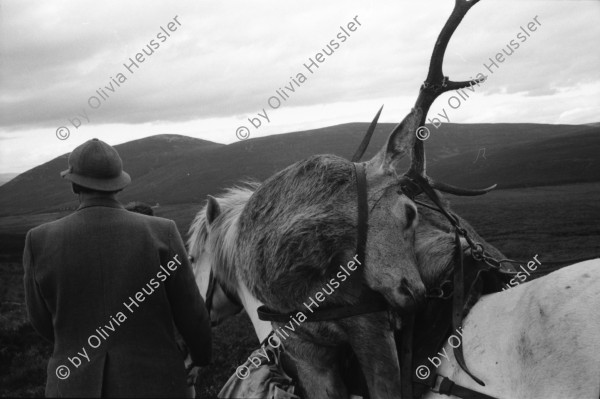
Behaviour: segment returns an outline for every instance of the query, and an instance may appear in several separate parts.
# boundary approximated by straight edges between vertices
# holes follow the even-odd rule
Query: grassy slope
[[[597,223],[600,212],[600,183],[542,187],[522,189],[502,190],[477,198],[451,198],[454,210],[468,220],[483,237],[500,249],[508,256],[520,259],[529,259],[537,253],[541,262],[559,259],[600,255],[600,228]],[[23,396],[42,395],[45,378],[45,366],[50,353],[50,346],[41,340],[24,320],[21,265],[17,256],[2,262],[0,270],[0,294],[4,292],[0,312],[3,322],[0,328],[0,339],[3,343],[0,353],[0,395]],[[235,370],[258,345],[250,323],[246,315],[238,315],[213,330],[214,341],[214,364],[203,370],[197,388],[199,397],[212,399]],[[187,226],[194,209],[189,206],[164,208],[163,216],[177,220],[180,227]],[[19,221],[15,220],[11,227],[19,229]]]

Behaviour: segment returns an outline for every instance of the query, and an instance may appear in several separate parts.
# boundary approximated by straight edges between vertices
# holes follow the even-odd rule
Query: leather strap
[[[465,300],[464,296],[465,292],[464,285],[464,265],[463,252],[461,247],[459,230],[455,229],[455,236],[454,282],[453,303],[453,311],[452,318],[453,330],[456,331],[462,326],[463,316],[465,305]],[[462,339],[459,345],[453,348],[454,355],[458,363],[463,370],[480,385],[485,386],[485,384],[478,378],[472,374],[466,365],[464,358],[462,348]]]
[[[400,355],[399,357],[401,384],[401,390],[402,398],[413,398],[413,386],[412,382],[413,378],[413,342],[415,319],[416,316],[414,312],[410,314],[402,317],[402,327],[400,332],[395,331],[396,348]]]
[[[379,301],[370,300],[368,303],[359,303],[355,305],[347,306],[343,306],[329,307],[321,309],[310,309],[314,312],[305,311],[301,312],[308,318],[303,322],[314,322],[336,320],[375,312],[388,310],[388,305],[383,299]],[[287,313],[280,313],[270,309],[263,305],[257,309],[259,319],[265,321],[273,321],[283,323],[287,323],[302,310],[297,310]]]
[[[419,175],[409,176],[409,178],[414,180],[418,186],[431,200],[439,209],[442,214],[447,218],[454,228],[455,232],[454,287],[452,321],[454,331],[458,331],[458,328],[462,326],[463,315],[465,311],[465,299],[464,266],[462,246],[460,242],[460,231],[458,219],[451,213],[446,210],[441,202],[438,195],[425,178]],[[469,370],[464,359],[462,348],[462,339],[460,345],[454,348],[454,354],[457,361],[461,368],[475,381],[484,387],[486,385]]]
[[[211,268],[209,276],[209,280],[208,287],[205,300],[205,306],[208,314],[210,318],[210,316],[212,309],[214,292],[215,288],[216,280],[215,280],[212,268]]]
[[[243,304],[237,294],[238,293],[233,293],[225,286],[217,282],[220,286],[225,296],[229,301],[230,302],[238,306],[244,308]]]
[[[465,399],[496,399],[496,398],[473,390],[456,384],[453,381],[444,376],[439,386],[438,393],[449,396],[454,396]]]
[[[243,305],[237,294],[231,292],[219,282],[217,280],[214,275],[212,268],[211,268],[209,276],[209,282],[206,295],[205,302],[205,306],[209,315],[209,317],[213,307],[214,295],[215,290],[217,285],[219,285],[222,291],[228,300],[232,303],[240,307],[243,307]]]
[[[361,265],[365,266],[365,253],[368,230],[368,220],[369,212],[368,205],[366,173],[364,163],[354,163],[356,181],[357,195],[357,207],[358,211],[357,224],[357,254]]]

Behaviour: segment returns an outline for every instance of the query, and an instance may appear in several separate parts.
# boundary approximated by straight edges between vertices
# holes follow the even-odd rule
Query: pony
[[[427,176],[423,141],[429,134],[425,124],[430,105],[444,92],[472,87],[485,79],[483,73],[468,81],[450,81],[442,71],[443,59],[449,40],[467,12],[479,0],[455,0],[455,5],[434,46],[427,77],[412,110],[392,132],[383,148],[371,159],[360,166],[337,156],[320,155],[298,162],[275,174],[256,189],[234,219],[220,212],[218,202],[209,198],[207,215],[210,263],[219,267],[215,277],[229,286],[225,288],[235,292],[241,281],[253,296],[279,315],[289,315],[295,323],[273,320],[274,329],[286,333],[287,353],[295,361],[301,393],[306,398],[342,398],[348,395],[340,376],[340,360],[346,348],[339,343],[348,343],[357,357],[366,379],[370,396],[378,398],[398,397],[401,393],[400,371],[393,329],[405,321],[397,315],[410,314],[423,302],[427,286],[436,287],[450,271],[463,263],[454,264],[452,254],[471,251],[470,258],[493,257],[497,250],[490,246],[483,248],[480,238],[462,219],[448,212],[435,189],[456,195],[478,195],[490,191],[495,186],[481,190],[466,190],[435,181]],[[303,311],[304,302],[322,291],[327,294],[325,306],[354,306],[365,300],[383,297],[396,314],[392,317],[384,310],[341,319],[303,323],[307,318]],[[421,239],[417,231],[419,216],[413,199],[424,191],[434,204],[424,204],[421,214],[427,214],[426,209],[437,207],[444,217],[431,214]],[[359,271],[342,286],[333,284],[337,270],[357,257],[363,251]],[[366,244],[360,242],[360,205],[366,202],[369,211]],[[374,129],[370,130],[353,160],[360,160]],[[412,165],[405,174],[399,161],[410,152]],[[363,172],[368,197],[363,201],[359,187],[363,177]],[[428,254],[436,259],[426,260],[423,254]],[[237,245],[217,245],[225,242]]]
[[[263,303],[252,295],[245,284],[234,270],[234,255],[237,250],[238,241],[235,233],[238,227],[239,219],[244,207],[259,185],[258,183],[252,183],[245,186],[228,189],[224,195],[217,198],[210,196],[207,203],[197,214],[190,228],[188,243],[189,252],[193,259],[193,266],[197,284],[204,299],[208,290],[210,270],[212,269],[216,280],[229,291],[237,293],[252,322],[260,342],[264,341],[272,330],[271,323],[259,320],[256,310]],[[427,245],[417,245],[417,257],[421,263],[429,264],[439,268],[447,265],[448,261],[443,255],[449,253],[453,244],[453,237],[448,231],[447,222],[436,213],[424,208],[422,212],[423,216],[417,230],[417,243],[426,243]],[[223,295],[223,304],[231,309],[230,315],[238,312],[237,304],[228,300]],[[428,285],[435,285],[439,283],[441,276],[425,274]],[[462,222],[474,237],[479,237],[466,222]],[[219,319],[211,312],[211,320]],[[445,244],[446,250],[439,251]],[[431,253],[427,252],[422,248],[428,248]],[[222,267],[223,262],[230,267]]]
[[[213,278],[211,271],[216,270],[219,274],[223,268],[212,269],[210,265],[210,252],[207,246],[208,229],[206,204],[196,215],[190,226],[188,233],[187,248],[196,284],[205,303],[210,303],[209,316],[213,326],[219,325],[224,320],[239,313],[244,309],[254,305],[251,297],[246,294],[247,288],[235,283],[222,283],[230,279],[222,275],[217,279]],[[218,199],[225,214],[235,219],[253,191],[260,185],[256,182],[248,181],[241,185],[230,188]],[[214,289],[209,293],[209,287],[212,278]],[[214,197],[209,196],[214,201]]]
[[[235,270],[253,295],[276,313],[294,315],[287,321],[272,321],[286,345],[286,353],[294,360],[301,396],[308,398],[347,398],[346,387],[341,377],[341,359],[348,346],[352,348],[364,373],[369,392],[373,398],[397,397],[400,393],[399,363],[394,340],[394,327],[387,310],[354,315],[340,319],[304,322],[320,306],[327,308],[356,306],[363,301],[376,300],[373,292],[379,294],[398,312],[408,312],[422,301],[426,289],[418,273],[413,246],[417,215],[416,206],[405,196],[399,193],[395,181],[367,179],[369,210],[368,228],[371,233],[366,240],[364,264],[357,260],[358,252],[357,191],[353,164],[345,159],[330,155],[312,157],[292,165],[268,179],[254,192],[244,207],[234,228],[222,230],[220,217],[213,220],[216,232],[234,232],[237,245],[231,258],[216,253],[215,262],[230,270]],[[346,281],[338,274],[345,264],[352,271],[353,259],[360,263],[360,269]]]
[[[439,375],[449,377],[462,386],[496,397],[559,398],[596,398],[600,393],[600,361],[597,356],[600,351],[600,338],[596,333],[600,328],[600,314],[594,310],[600,308],[600,258],[575,264],[505,291],[483,296],[473,307],[466,318],[460,335],[466,360],[471,370],[485,381],[485,387],[480,386],[467,375],[458,364],[452,351],[454,342],[446,342],[441,351],[431,354],[431,358],[437,358],[441,364],[436,368],[429,364],[424,365]],[[420,269],[427,285],[436,284],[452,260],[453,244],[447,221],[428,208],[418,205],[421,216],[416,237],[416,251]],[[212,207],[214,221],[216,208],[225,213],[229,205],[234,204],[239,208],[228,215],[239,213],[245,202],[252,194],[252,187],[231,189],[223,196],[208,201],[219,203],[219,208],[206,204],[198,213],[190,229],[189,248],[195,259],[194,270],[207,276],[211,267],[220,271],[221,265],[211,263],[209,257],[203,256],[211,251],[208,247],[208,208]],[[262,305],[233,274],[229,286],[239,286],[237,294],[242,300],[245,310],[251,319],[259,342],[263,342],[272,330],[271,323],[258,320],[257,309]],[[430,390],[422,397],[428,399],[440,399],[449,397]],[[215,245],[235,246],[235,241],[220,242],[210,241]],[[231,248],[224,248],[217,251],[231,251]],[[217,273],[218,279],[225,276],[221,273]],[[207,281],[198,286],[207,287]],[[235,303],[228,303],[233,310]]]
[[[562,268],[552,273],[501,292],[483,296],[474,306],[464,321],[462,332],[463,352],[470,370],[485,382],[485,386],[478,385],[458,364],[452,350],[456,342],[448,340],[440,352],[430,354],[442,361],[435,371],[438,375],[451,378],[456,384],[493,397],[544,399],[549,398],[585,398],[594,399],[600,397],[600,313],[600,259],[593,259]],[[424,395],[424,399],[440,399],[449,397],[432,391]]]
[[[253,296],[276,311],[287,312],[297,309],[321,287],[328,286],[338,264],[347,264],[357,254],[356,221],[356,194],[352,164],[342,158],[321,155],[296,164],[257,188],[239,214],[233,213],[241,208],[228,208],[217,216],[218,203],[209,199],[206,217],[210,241],[236,243],[236,245],[208,245],[215,251],[207,251],[213,262],[223,266],[214,270],[215,276],[230,291],[237,292],[239,287],[232,277],[237,274]],[[373,397],[387,397],[399,391],[399,369],[392,326],[387,310],[346,319],[298,325],[286,340],[287,353],[295,360],[299,383],[305,397],[312,398],[330,394],[319,387],[330,387],[332,396],[346,397],[345,387],[340,377],[338,366],[342,341],[352,346],[367,375],[366,380]],[[328,305],[354,305],[368,287],[383,294],[387,300],[401,309],[414,306],[424,294],[425,288],[418,273],[412,244],[416,222],[416,207],[405,197],[397,194],[397,187],[383,180],[369,186],[369,196],[372,203],[369,219],[369,229],[374,232],[366,242],[366,265],[359,278],[347,281],[343,287],[329,293]],[[264,201],[264,196],[271,197],[275,192],[285,195],[278,201]],[[268,220],[259,216],[265,212],[275,217]],[[303,193],[296,190],[303,185],[309,189]],[[386,237],[401,237],[392,243]],[[288,253],[295,245],[296,253]],[[255,278],[255,273],[267,278]],[[273,209],[279,203],[281,209]],[[304,315],[300,312],[300,323]],[[243,270],[244,265],[251,267]]]

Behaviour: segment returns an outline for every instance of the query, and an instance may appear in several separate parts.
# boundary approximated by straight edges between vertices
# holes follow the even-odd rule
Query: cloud
[[[436,0],[425,4],[387,0],[379,2],[333,1],[327,3],[258,1],[150,3],[145,1],[117,2],[70,1],[48,2],[16,1],[2,2],[0,33],[0,81],[0,137],[17,134],[12,143],[44,134],[53,138],[50,153],[57,155],[62,146],[53,135],[58,126],[67,126],[80,134],[99,134],[109,126],[119,130],[124,142],[150,125],[180,134],[175,128],[197,129],[187,133],[223,143],[234,139],[232,132],[241,123],[268,105],[268,100],[302,71],[307,78],[274,113],[278,121],[257,134],[282,132],[291,127],[305,128],[321,121],[352,122],[357,115],[344,112],[342,106],[355,110],[366,104],[379,104],[390,99],[399,108],[387,118],[400,120],[416,98],[420,84],[424,80],[434,42],[452,7],[452,1]],[[577,117],[589,122],[598,114],[592,107],[578,105],[598,98],[600,77],[599,56],[594,39],[600,32],[595,16],[600,9],[599,2],[557,1],[553,2],[517,1],[485,0],[478,3],[460,25],[448,46],[443,72],[458,81],[486,71],[485,64],[500,51],[536,16],[542,25],[490,75],[477,100],[459,110],[463,121],[488,117],[484,122],[522,122],[520,115],[536,115],[536,121],[553,123],[577,108]],[[131,74],[124,67],[177,15],[182,25]],[[311,74],[304,66],[356,17],[362,24]],[[88,103],[98,89],[107,95],[95,110]],[[551,109],[539,110],[539,104],[568,91]],[[128,79],[112,91],[105,88],[121,72]],[[482,105],[492,102],[503,109],[485,110]],[[324,109],[338,114],[324,116],[317,110]],[[78,118],[81,126],[74,130],[74,118]]]

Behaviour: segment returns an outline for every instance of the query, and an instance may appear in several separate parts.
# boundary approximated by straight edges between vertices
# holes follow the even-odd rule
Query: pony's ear
[[[206,218],[208,225],[212,224],[215,219],[220,215],[221,211],[220,206],[216,199],[212,196],[208,194],[207,199]]]

